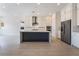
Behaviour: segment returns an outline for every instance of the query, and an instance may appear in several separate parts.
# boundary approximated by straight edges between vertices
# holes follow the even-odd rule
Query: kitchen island
[[[50,32],[48,31],[21,31],[20,34],[20,41],[23,42],[49,42],[50,36]]]

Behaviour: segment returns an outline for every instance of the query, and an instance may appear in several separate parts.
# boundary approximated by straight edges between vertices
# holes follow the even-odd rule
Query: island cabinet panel
[[[20,33],[21,37],[21,42],[49,42],[49,32],[22,32]]]

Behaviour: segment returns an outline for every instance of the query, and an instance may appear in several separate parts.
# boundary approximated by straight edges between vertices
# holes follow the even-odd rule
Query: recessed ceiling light
[[[57,3],[58,7],[60,4],[61,3]]]

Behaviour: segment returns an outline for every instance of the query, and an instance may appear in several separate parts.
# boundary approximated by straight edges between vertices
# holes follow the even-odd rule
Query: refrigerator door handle
[[[64,35],[65,33],[65,23],[64,25]]]

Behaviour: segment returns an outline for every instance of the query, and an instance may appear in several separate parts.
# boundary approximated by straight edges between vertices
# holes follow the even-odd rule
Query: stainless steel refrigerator
[[[71,20],[69,20],[61,22],[61,41],[62,41],[70,45],[71,45]]]

